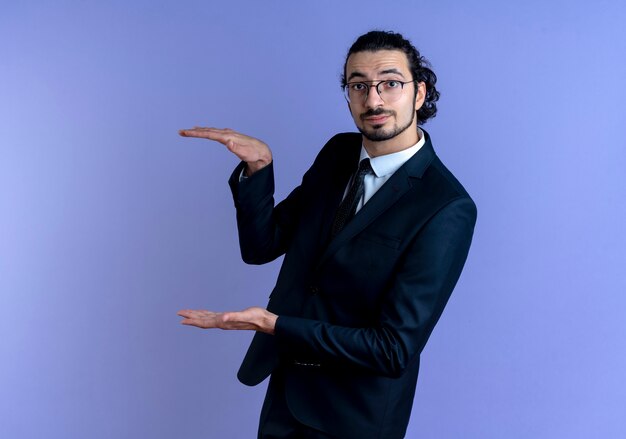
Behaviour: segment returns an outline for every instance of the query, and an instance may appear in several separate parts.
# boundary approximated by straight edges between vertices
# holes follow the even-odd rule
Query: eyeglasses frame
[[[391,79],[387,79],[385,80],[381,80],[376,83],[373,81],[358,81],[348,82],[342,87],[344,92],[344,96],[348,103],[351,103],[349,96],[349,91],[348,86],[356,84],[362,84],[367,87],[367,91],[364,96],[363,101],[364,103],[369,96],[369,93],[372,87],[375,87],[377,93],[381,100],[385,101],[381,95],[381,93],[378,87],[382,84],[388,82],[397,82],[401,84],[401,89],[404,90],[404,85],[413,82],[417,82],[416,78],[410,81],[403,81]]]

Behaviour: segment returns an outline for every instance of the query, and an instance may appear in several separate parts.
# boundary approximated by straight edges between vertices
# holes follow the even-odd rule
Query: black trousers
[[[336,438],[325,433],[307,426],[295,419],[288,407],[285,397],[284,382],[282,372],[279,368],[272,373],[260,417],[258,439],[331,439]]]

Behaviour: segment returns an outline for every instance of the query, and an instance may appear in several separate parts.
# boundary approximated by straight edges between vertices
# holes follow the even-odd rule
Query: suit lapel
[[[330,236],[330,230],[333,223],[336,212],[344,194],[346,188],[352,175],[358,166],[361,144],[361,135],[356,135],[353,142],[347,145],[336,145],[342,154],[338,154],[337,160],[333,164],[333,168],[327,174],[333,179],[329,186],[329,192],[324,196],[327,200],[324,206],[323,216],[321,221],[322,227],[322,232],[320,236],[320,244],[325,246]]]

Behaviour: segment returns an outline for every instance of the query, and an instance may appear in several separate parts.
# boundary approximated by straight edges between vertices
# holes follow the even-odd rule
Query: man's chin
[[[382,127],[384,125],[374,125],[371,130],[367,130],[359,128],[359,130],[363,136],[367,139],[371,141],[385,141],[391,139],[397,135],[397,133],[383,130]]]

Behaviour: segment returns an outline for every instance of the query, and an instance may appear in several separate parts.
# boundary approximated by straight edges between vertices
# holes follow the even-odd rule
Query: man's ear
[[[417,92],[415,98],[415,105],[416,111],[420,109],[424,102],[426,97],[426,84],[423,82],[418,82],[417,85]]]

